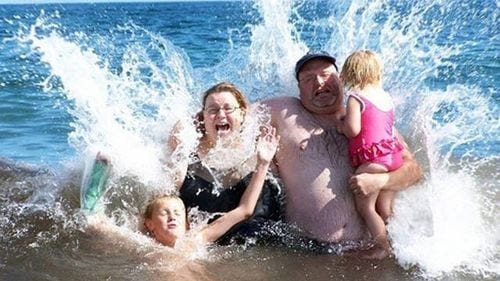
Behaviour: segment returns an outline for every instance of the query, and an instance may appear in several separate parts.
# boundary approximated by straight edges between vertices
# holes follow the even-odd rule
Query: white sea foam
[[[429,166],[425,181],[416,189],[402,193],[398,199],[394,217],[389,226],[398,260],[405,266],[419,265],[426,275],[434,276],[455,270],[462,270],[478,273],[495,271],[496,255],[498,244],[498,220],[495,220],[496,196],[498,192],[498,175],[493,175],[492,181],[479,177],[478,170],[489,169],[487,165],[498,162],[498,155],[492,155],[479,159],[470,156],[476,141],[490,139],[498,130],[498,124],[494,119],[487,99],[480,95],[478,90],[471,87],[452,85],[442,92],[431,92],[426,95],[418,108],[417,113],[421,118],[420,128],[424,131],[426,138],[426,148]]]

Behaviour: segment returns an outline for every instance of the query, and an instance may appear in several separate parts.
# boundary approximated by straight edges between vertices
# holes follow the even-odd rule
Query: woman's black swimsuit
[[[233,186],[216,190],[214,183],[208,181],[194,173],[195,170],[194,165],[198,168],[202,165],[198,162],[191,165],[188,169],[188,173],[180,190],[180,195],[187,208],[197,207],[201,211],[212,213],[221,212],[227,212],[237,207],[241,197],[250,182],[253,173],[249,174]],[[223,236],[217,240],[217,243],[225,245],[233,242],[238,243],[244,243],[247,238],[256,238],[259,240],[263,238],[268,238],[269,234],[266,231],[266,226],[282,219],[282,211],[283,193],[277,179],[269,177],[268,175],[265,180],[262,192],[256,206],[254,214],[250,219],[236,225]],[[217,215],[212,221],[218,218]]]

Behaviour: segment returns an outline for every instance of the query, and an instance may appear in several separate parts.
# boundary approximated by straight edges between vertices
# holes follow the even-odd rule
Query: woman
[[[196,119],[198,130],[202,135],[192,158],[194,159],[190,165],[180,165],[176,163],[179,170],[177,175],[178,179],[177,184],[179,188],[180,196],[188,208],[196,207],[201,211],[212,213],[227,212],[237,207],[243,193],[254,175],[253,171],[257,171],[260,167],[256,165],[256,159],[254,148],[246,142],[243,132],[244,123],[249,111],[249,104],[242,92],[231,83],[223,82],[213,86],[204,93],[202,100],[203,110],[197,114]],[[232,241],[239,242],[246,237],[263,237],[268,220],[277,221],[281,219],[281,190],[275,178],[269,178],[265,180],[261,196],[255,209],[254,216],[245,222],[234,227],[216,242],[226,244]],[[170,147],[174,153],[181,141],[174,136],[169,141]],[[253,151],[250,155],[247,151]]]

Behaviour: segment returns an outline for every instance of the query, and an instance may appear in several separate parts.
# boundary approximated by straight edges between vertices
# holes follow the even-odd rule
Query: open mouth
[[[331,94],[333,93],[327,90],[319,90],[314,93],[314,99],[318,101],[325,101],[325,102],[334,100],[335,99],[336,99],[335,95]]]
[[[329,91],[323,90],[318,90],[320,91],[316,91],[314,95],[317,96],[322,96],[329,93],[327,92]]]
[[[215,128],[218,133],[222,133],[229,132],[230,130],[230,125],[227,123],[223,123],[225,124],[217,124],[216,123]]]

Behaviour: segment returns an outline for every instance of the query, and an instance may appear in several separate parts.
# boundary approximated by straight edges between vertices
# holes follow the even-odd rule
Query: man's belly
[[[339,147],[335,147],[336,152],[332,154],[322,149],[312,149],[311,144],[305,149],[299,149],[292,153],[288,150],[281,151],[282,154],[278,156],[279,166],[279,173],[284,183],[286,190],[286,218],[289,223],[297,224],[309,237],[324,241],[337,242],[347,240],[356,240],[364,238],[366,232],[364,224],[355,207],[354,199],[348,187],[348,179],[353,174],[347,155],[347,151],[339,153]]]
[[[320,183],[323,177],[321,175],[320,178],[309,182],[303,181],[295,181],[291,182],[284,179],[284,182],[287,189],[286,212],[286,218],[289,223],[295,224],[303,230],[309,237],[324,241],[329,241],[336,242],[346,240],[356,240],[364,238],[364,226],[359,216],[356,211],[352,195],[344,191],[341,191],[333,187],[332,184],[326,185]],[[306,179],[307,177],[296,172],[296,177]]]

